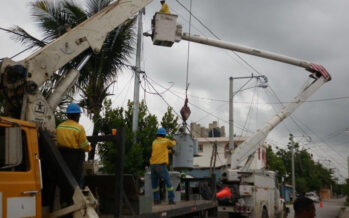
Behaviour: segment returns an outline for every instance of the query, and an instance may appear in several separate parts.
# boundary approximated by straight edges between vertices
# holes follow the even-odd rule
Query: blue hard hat
[[[157,135],[166,135],[166,130],[165,129],[161,127],[161,129],[160,127],[157,131]]]
[[[72,103],[68,105],[66,112],[67,114],[71,114],[82,113],[81,109],[79,105],[75,103]]]

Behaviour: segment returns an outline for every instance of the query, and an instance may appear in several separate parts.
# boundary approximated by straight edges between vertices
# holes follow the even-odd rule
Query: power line
[[[202,111],[205,112],[205,113],[210,115],[223,122],[228,123],[230,122],[226,120],[222,118],[221,118],[214,114],[194,104],[189,102],[189,104]],[[147,75],[147,80],[149,84],[151,84],[149,80],[148,79],[148,78],[161,87],[163,87],[163,86],[152,79],[148,76]],[[180,96],[179,96],[171,91],[170,89],[169,92],[170,93],[179,98],[183,100],[184,100],[184,98]],[[237,126],[237,123],[234,123],[234,126],[239,129],[243,129],[241,128],[243,127]],[[252,133],[254,133],[254,132],[250,130],[246,130]],[[162,95],[161,97],[163,98]]]
[[[246,119],[244,123],[242,131],[240,135],[242,136],[246,127],[246,125],[248,121],[249,116],[252,109],[253,103],[254,105],[254,100],[256,92],[254,91],[250,104]],[[257,85],[258,81],[257,80],[255,85]],[[255,90],[257,89],[256,87]]]
[[[303,103],[308,103],[323,102],[332,101],[345,100],[349,100],[349,96],[343,96],[341,97],[333,97],[329,98],[315,99],[311,100],[301,101]],[[229,103],[229,101],[227,100],[221,99],[209,98],[188,94],[188,96],[199,99],[204,100],[218,102],[224,102]],[[254,104],[265,105],[281,105],[289,103],[292,103],[289,101],[282,101],[278,102],[259,102]],[[250,104],[250,102],[235,102],[234,100],[234,104]],[[177,93],[181,95],[186,95],[178,91],[176,91]]]
[[[226,123],[227,123],[229,122],[215,115],[214,114],[207,111],[193,104],[190,105],[192,105],[200,110],[204,111],[204,112],[209,114],[214,117]],[[166,100],[155,88],[150,82],[149,80],[148,82],[149,84],[157,93],[168,106],[173,108]],[[174,94],[177,97],[181,98],[181,97],[175,94],[170,91],[170,93]],[[335,160],[332,160],[335,162],[340,165],[340,163]],[[178,115],[176,116],[180,115],[175,111],[174,112]],[[237,128],[242,129],[241,127],[237,127]],[[316,151],[312,149],[314,153]],[[326,156],[320,155],[323,157],[324,157]],[[151,79],[150,77],[149,79]]]
[[[210,32],[213,36],[220,40],[220,38],[211,30],[199,19],[194,15],[192,14],[191,10],[189,10],[181,3],[177,0],[176,0],[179,4],[193,16],[196,20]],[[238,56],[239,60],[240,59],[248,66],[257,73],[261,75],[257,69],[256,69],[235,52],[233,52],[234,54]],[[296,122],[296,117],[290,116],[291,119],[300,130],[304,133],[306,133],[305,132],[301,126]],[[278,104],[284,105],[283,104],[279,98],[276,94],[274,90],[270,87],[271,90],[274,95],[275,95],[279,102]],[[309,102],[314,102],[314,100],[312,101],[306,101]],[[335,100],[337,99],[332,99]],[[326,100],[328,100],[327,98]],[[211,115],[213,115],[212,113]]]
[[[189,10],[178,0],[175,1],[179,4],[197,20],[205,29],[211,33],[211,35],[215,37],[216,39],[221,40],[221,38],[216,34],[205,24],[190,11],[192,10]],[[235,55],[249,67],[255,72],[260,75],[262,74],[255,68],[250,64],[236,52],[234,51],[232,51],[234,55]]]
[[[191,10],[188,10],[183,4],[178,1],[180,0],[176,0],[179,4],[193,16],[199,23],[215,37],[220,40],[220,38],[206,25],[198,18],[194,15],[192,14]],[[256,69],[235,52],[232,52],[236,55],[246,64],[253,70],[257,73],[260,74],[258,70]],[[300,130],[305,133],[305,132],[302,128],[296,121],[296,117],[290,116],[291,119]],[[282,103],[279,98],[276,94],[274,90],[270,87],[270,88],[272,92],[277,98],[280,104],[282,105]],[[309,102],[311,102],[310,100]]]

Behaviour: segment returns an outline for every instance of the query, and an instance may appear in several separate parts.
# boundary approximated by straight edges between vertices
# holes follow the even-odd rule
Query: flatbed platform
[[[139,217],[146,218],[169,217],[191,217],[190,214],[202,212],[207,211],[208,213],[210,212],[214,213],[216,212],[216,208],[217,206],[215,201],[203,200],[191,200],[189,201],[182,201],[178,202],[177,201],[175,205],[170,205],[166,202],[161,203],[163,204],[158,205],[154,205],[152,208],[152,212],[150,213],[143,214],[131,216],[121,216],[124,217]],[[111,216],[105,215],[100,217],[102,218],[106,218],[113,217],[115,216],[109,215]]]

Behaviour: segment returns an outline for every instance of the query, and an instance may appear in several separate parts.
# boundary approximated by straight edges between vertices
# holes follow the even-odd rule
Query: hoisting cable
[[[187,58],[187,67],[186,71],[185,96],[186,96],[185,99],[184,106],[181,108],[180,113],[183,121],[183,125],[186,126],[186,122],[189,117],[191,113],[191,111],[189,107],[188,106],[188,96],[189,80],[188,82],[189,74],[189,69],[190,51],[190,43],[188,40]],[[189,36],[191,32],[191,20],[192,0],[190,0],[190,4],[189,29]]]

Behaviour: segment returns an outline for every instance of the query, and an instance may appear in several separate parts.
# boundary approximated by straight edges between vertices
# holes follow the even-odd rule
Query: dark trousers
[[[175,201],[174,200],[174,189],[170,180],[170,177],[168,173],[167,168],[165,164],[153,164],[155,165],[150,165],[151,173],[151,179],[153,195],[153,200],[156,201],[160,201],[159,186],[160,179],[163,179],[166,185],[166,186],[168,193],[168,200],[171,202]]]
[[[83,166],[83,162],[85,158],[85,154],[83,150],[77,149],[72,149],[61,147],[59,149],[60,153],[61,151],[62,156],[73,175],[75,179],[80,186],[81,187],[83,187],[83,178],[82,174]],[[68,204],[68,205],[72,203],[72,198],[74,191],[69,187],[68,187],[66,182],[61,182],[61,188],[60,186],[61,191],[60,193],[61,199],[61,203]]]

